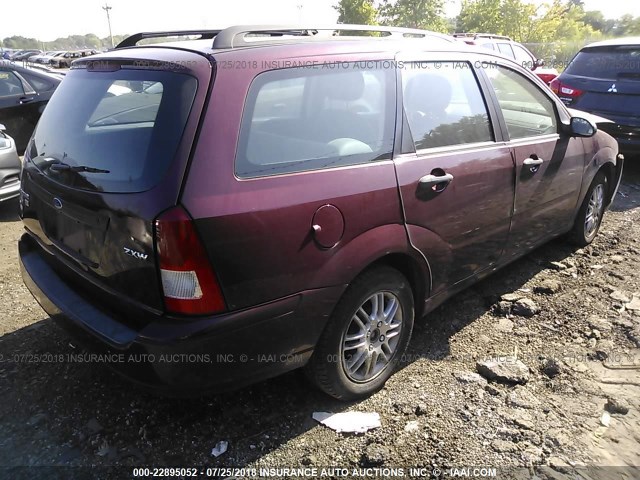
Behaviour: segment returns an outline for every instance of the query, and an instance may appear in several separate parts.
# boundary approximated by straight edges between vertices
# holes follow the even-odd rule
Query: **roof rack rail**
[[[223,30],[191,30],[171,31],[149,32],[143,32],[137,33],[126,38],[115,47],[116,49],[136,46],[138,42],[144,39],[157,38],[177,37],[182,36],[198,36],[202,39],[212,39]]]
[[[494,34],[486,33],[466,33],[458,32],[453,34],[453,37],[458,38],[462,38],[473,37],[474,39],[479,38],[490,38],[507,40],[512,41],[510,37],[503,35]]]
[[[410,37],[417,38],[433,37],[444,38],[450,38],[446,35],[431,31],[425,30],[383,26],[343,24],[321,26],[317,25],[240,25],[227,28],[219,32],[214,38],[213,49],[225,49],[237,47],[256,45],[255,41],[247,40],[247,37],[274,37],[295,36],[304,37],[308,40],[315,38],[321,31],[337,33],[335,32],[379,32],[385,34],[385,37],[402,38]]]

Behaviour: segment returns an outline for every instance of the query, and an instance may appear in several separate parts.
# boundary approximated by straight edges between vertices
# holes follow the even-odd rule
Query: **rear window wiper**
[[[60,162],[62,163],[57,163],[50,165],[50,169],[56,171],[86,172],[91,173],[110,173],[110,171],[108,170],[91,167],[82,165],[74,166]]]

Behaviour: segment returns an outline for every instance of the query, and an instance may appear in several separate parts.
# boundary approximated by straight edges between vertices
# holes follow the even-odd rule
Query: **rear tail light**
[[[538,77],[542,80],[548,85],[550,85],[553,80],[557,77],[557,74],[551,73],[537,73]]]
[[[550,84],[550,89],[559,96],[562,97],[568,97],[574,99],[578,97],[584,93],[584,91],[570,86],[561,82],[557,77]]]
[[[224,311],[226,307],[220,286],[204,248],[195,229],[193,221],[184,209],[180,207],[176,207],[167,211],[158,217],[156,221],[156,241],[162,285],[166,309],[177,314],[211,314]]]

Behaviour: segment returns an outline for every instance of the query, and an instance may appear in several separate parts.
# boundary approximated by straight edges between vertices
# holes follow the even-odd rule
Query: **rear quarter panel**
[[[251,179],[238,179],[234,173],[234,161],[245,99],[252,80],[260,73],[287,59],[252,49],[248,52],[237,52],[227,61],[218,60],[216,78],[211,93],[210,102],[182,196],[182,202],[193,217],[220,282],[229,308],[240,309],[305,290],[347,284],[370,263],[389,253],[406,253],[410,251],[404,226],[393,161],[387,160],[361,165]],[[317,209],[328,204],[336,206],[344,219],[344,232],[339,242],[332,248],[324,248],[317,244],[312,233],[312,220]],[[297,61],[352,61],[381,58],[374,54],[309,57],[296,57]]]

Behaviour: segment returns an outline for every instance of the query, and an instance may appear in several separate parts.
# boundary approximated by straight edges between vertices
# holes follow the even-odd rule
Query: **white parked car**
[[[54,51],[50,52],[45,52],[45,54],[34,56],[36,57],[30,57],[28,61],[32,63],[48,65],[50,64],[52,59],[59,56],[64,55],[67,51]]]

